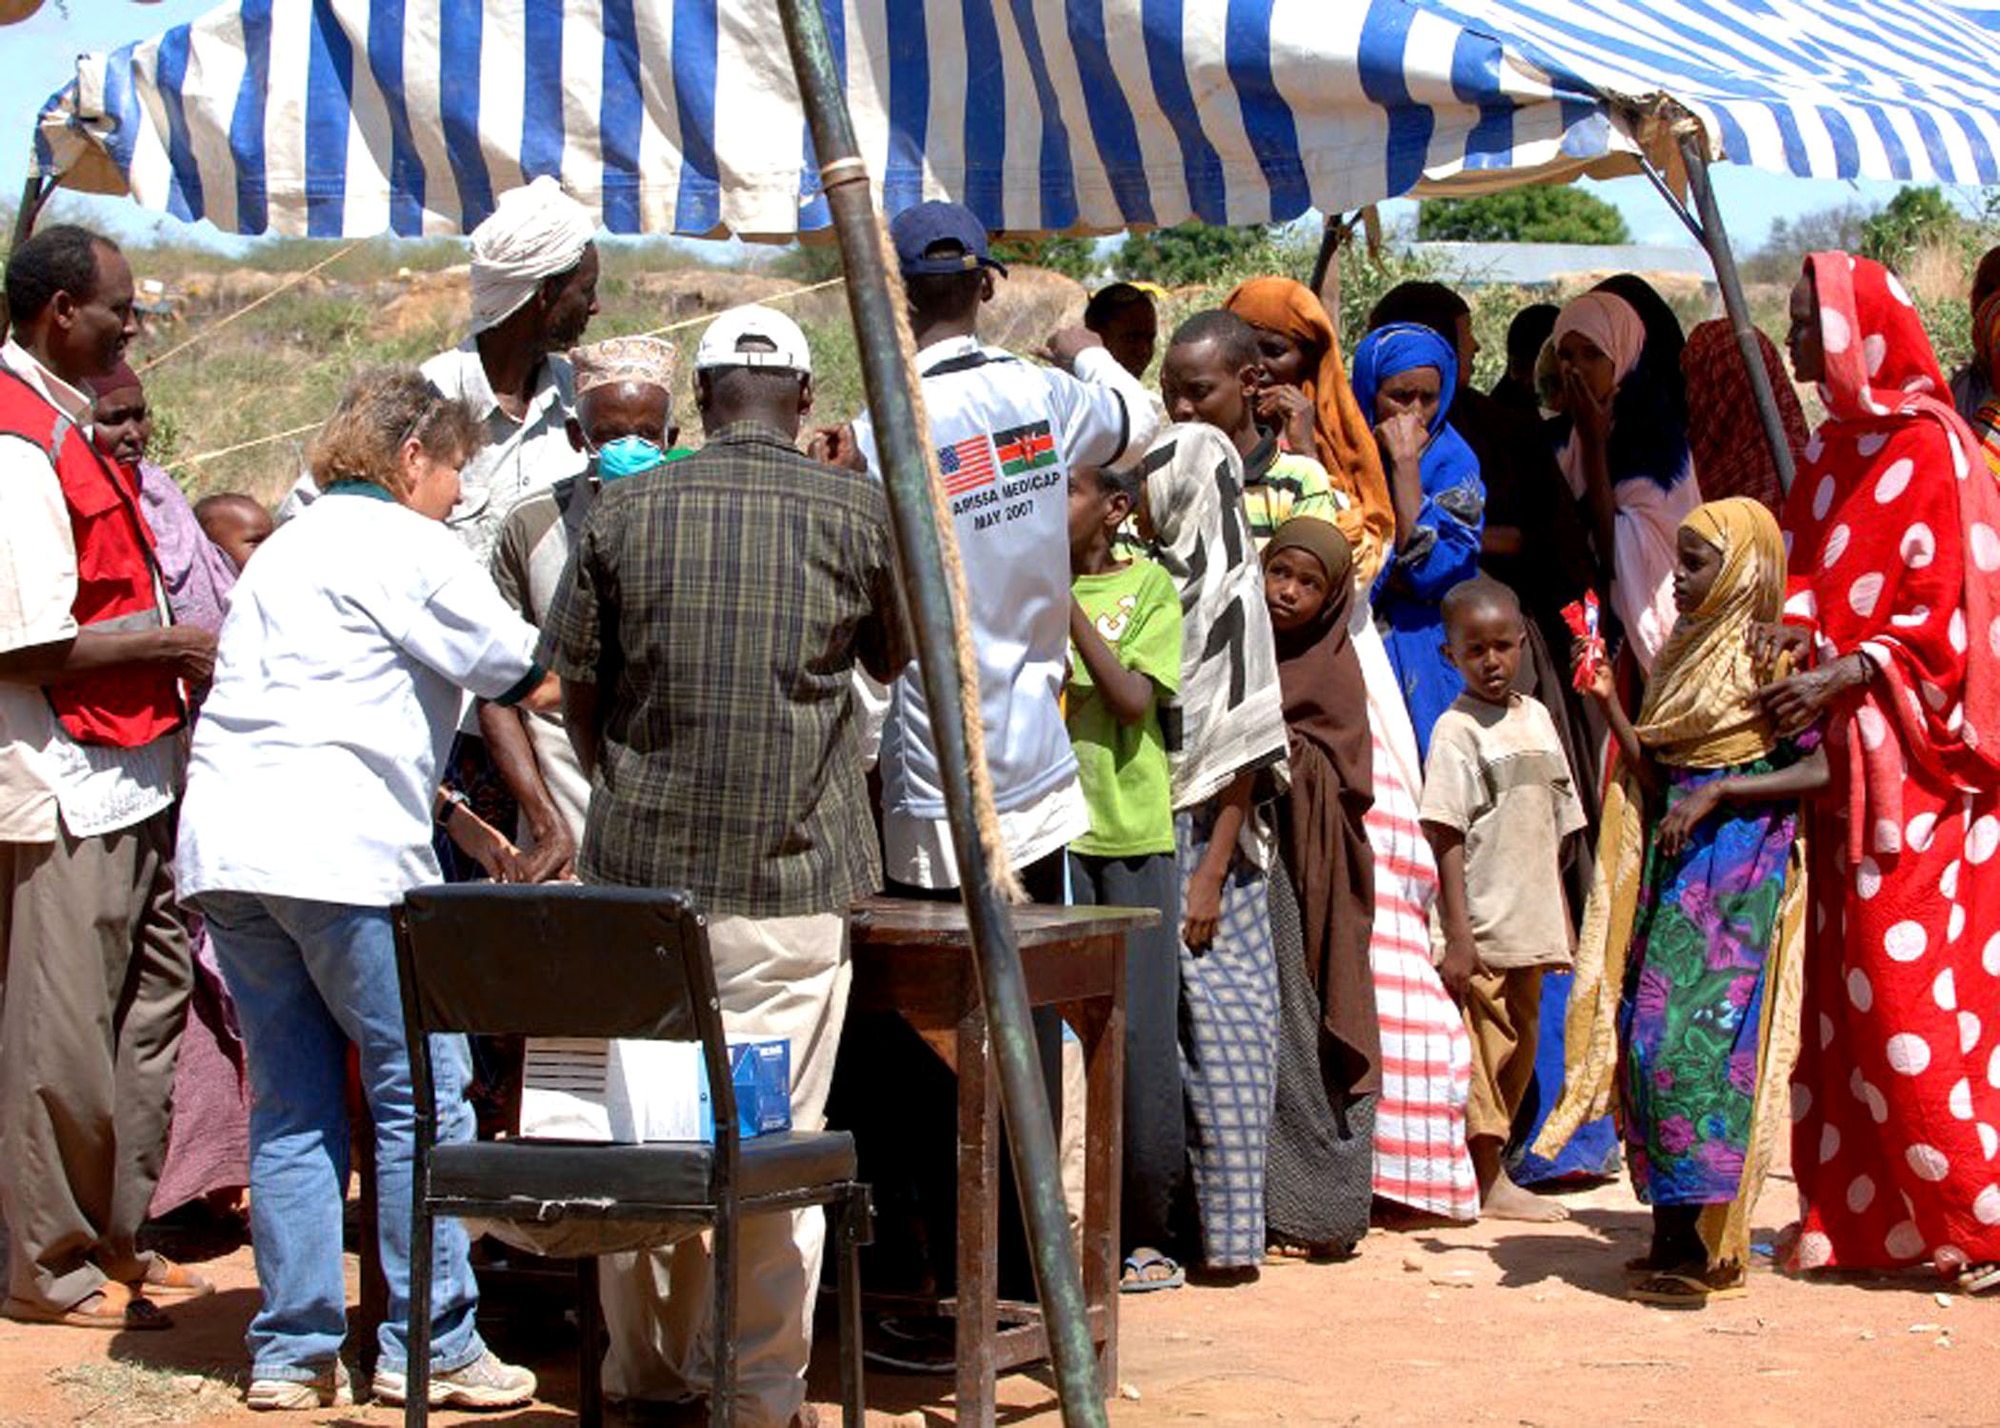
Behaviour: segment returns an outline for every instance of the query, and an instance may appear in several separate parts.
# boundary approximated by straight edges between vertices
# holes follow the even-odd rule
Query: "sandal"
[[[203,1276],[162,1255],[155,1254],[143,1280],[129,1282],[128,1286],[135,1294],[166,1301],[182,1301],[208,1296],[214,1292],[214,1285]]]
[[[2000,1263],[1987,1263],[1969,1266],[1958,1274],[1956,1281],[1960,1291],[1968,1295],[1981,1295],[2000,1288]]]
[[[1712,1302],[1747,1297],[1747,1280],[1740,1266],[1708,1270],[1705,1266],[1694,1265],[1652,1274],[1631,1285],[1627,1291],[1627,1299],[1656,1307],[1680,1310],[1702,1309]]]
[[[1138,1294],[1183,1287],[1186,1281],[1185,1270],[1172,1258],[1154,1249],[1141,1247],[1123,1260],[1119,1292],[1123,1294]],[[1160,1270],[1166,1270],[1165,1274],[1154,1274]]]
[[[20,1322],[115,1331],[157,1331],[173,1328],[173,1320],[155,1304],[119,1282],[107,1282],[66,1309],[54,1310],[12,1298],[0,1305],[0,1316]]]
[[[1267,1244],[1266,1263],[1301,1262],[1320,1264],[1340,1262],[1351,1258],[1355,1252],[1354,1244],[1339,1241],[1311,1242],[1280,1236],[1269,1236]]]

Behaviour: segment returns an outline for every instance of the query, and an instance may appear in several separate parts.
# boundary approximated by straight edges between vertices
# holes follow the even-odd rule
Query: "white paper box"
[[[699,1043],[585,1038],[528,1038],[519,1132],[522,1138],[629,1144],[662,1141],[713,1141],[713,1114],[706,1073]],[[738,1069],[739,1128],[746,1136],[789,1128],[788,1097],[746,1098],[746,1078],[761,1069],[767,1087],[774,1069],[783,1082],[789,1079],[789,1043],[781,1038],[731,1038],[731,1061]]]

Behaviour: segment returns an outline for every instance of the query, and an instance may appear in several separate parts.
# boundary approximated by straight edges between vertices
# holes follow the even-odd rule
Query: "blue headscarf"
[[[1377,392],[1390,378],[1415,368],[1432,367],[1440,373],[1440,404],[1427,426],[1431,436],[1421,458],[1422,491],[1427,498],[1440,499],[1447,509],[1468,504],[1447,497],[1455,488],[1470,485],[1472,498],[1469,507],[1475,518],[1484,503],[1484,489],[1476,456],[1461,436],[1445,423],[1457,389],[1458,362],[1454,347],[1430,327],[1398,322],[1369,332],[1356,349],[1352,364],[1352,384],[1365,420],[1375,422]]]

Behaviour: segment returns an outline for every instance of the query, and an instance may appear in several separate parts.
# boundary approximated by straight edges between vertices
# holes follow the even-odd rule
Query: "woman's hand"
[[[1222,888],[1221,879],[1210,875],[1198,868],[1190,878],[1185,895],[1184,918],[1181,934],[1183,943],[1193,952],[1198,954],[1207,950],[1214,940],[1221,916]]]
[[[1722,781],[1718,780],[1694,788],[1677,801],[1661,820],[1656,833],[1657,843],[1662,854],[1670,858],[1677,857],[1688,845],[1697,827],[1714,812],[1721,802]]]
[[[1254,398],[1254,411],[1260,425],[1277,430],[1290,450],[1305,455],[1316,455],[1315,421],[1316,414],[1311,403],[1299,388],[1273,384],[1259,389]]]
[[[1375,426],[1375,434],[1384,456],[1399,472],[1419,470],[1422,454],[1430,436],[1420,415],[1414,409],[1404,409]]]
[[[1613,397],[1607,396],[1601,399],[1592,392],[1575,369],[1565,373],[1563,385],[1565,413],[1571,418],[1576,435],[1590,444],[1601,448],[1608,440],[1612,421]]]
[[[1795,667],[1801,665],[1810,650],[1812,639],[1810,632],[1803,627],[1781,623],[1751,622],[1746,633],[1746,644],[1755,668],[1762,671],[1777,670],[1782,658],[1789,654]]]
[[[1780,730],[1790,731],[1804,729],[1820,719],[1832,702],[1847,689],[1866,683],[1865,657],[1856,653],[1818,668],[1791,675],[1767,684],[1757,690],[1756,695]]]
[[[463,804],[454,804],[445,828],[453,843],[477,862],[493,881],[500,883],[518,883],[535,881],[529,877],[520,850],[495,828]]]

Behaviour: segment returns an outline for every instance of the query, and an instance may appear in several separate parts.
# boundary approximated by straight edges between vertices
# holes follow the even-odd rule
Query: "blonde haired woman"
[[[522,700],[543,678],[531,655],[536,637],[442,522],[459,497],[458,467],[480,446],[481,427],[465,403],[440,399],[417,372],[382,371],[358,379],[312,445],[311,471],[325,497],[276,533],[236,586],[219,644],[214,685],[196,733],[177,849],[182,893],[202,910],[242,1023],[251,1087],[251,1213],[262,1304],[246,1336],[253,1360],[249,1407],[305,1410],[353,1401],[340,1353],[345,1334],[341,1188],[346,1176],[345,1057],[353,1044],[375,1127],[380,1249],[390,1297],[373,1388],[378,1401],[402,1402],[409,1265],[410,1200],[415,1111],[389,913],[409,888],[440,878],[431,843],[439,774],[466,689],[500,704]],[[439,1222],[433,1306],[431,1403],[459,1408],[505,1408],[532,1398],[535,1378],[487,1352],[474,1326],[476,1295],[463,1229]],[[439,1139],[471,1138],[462,1038],[437,1049]]]

